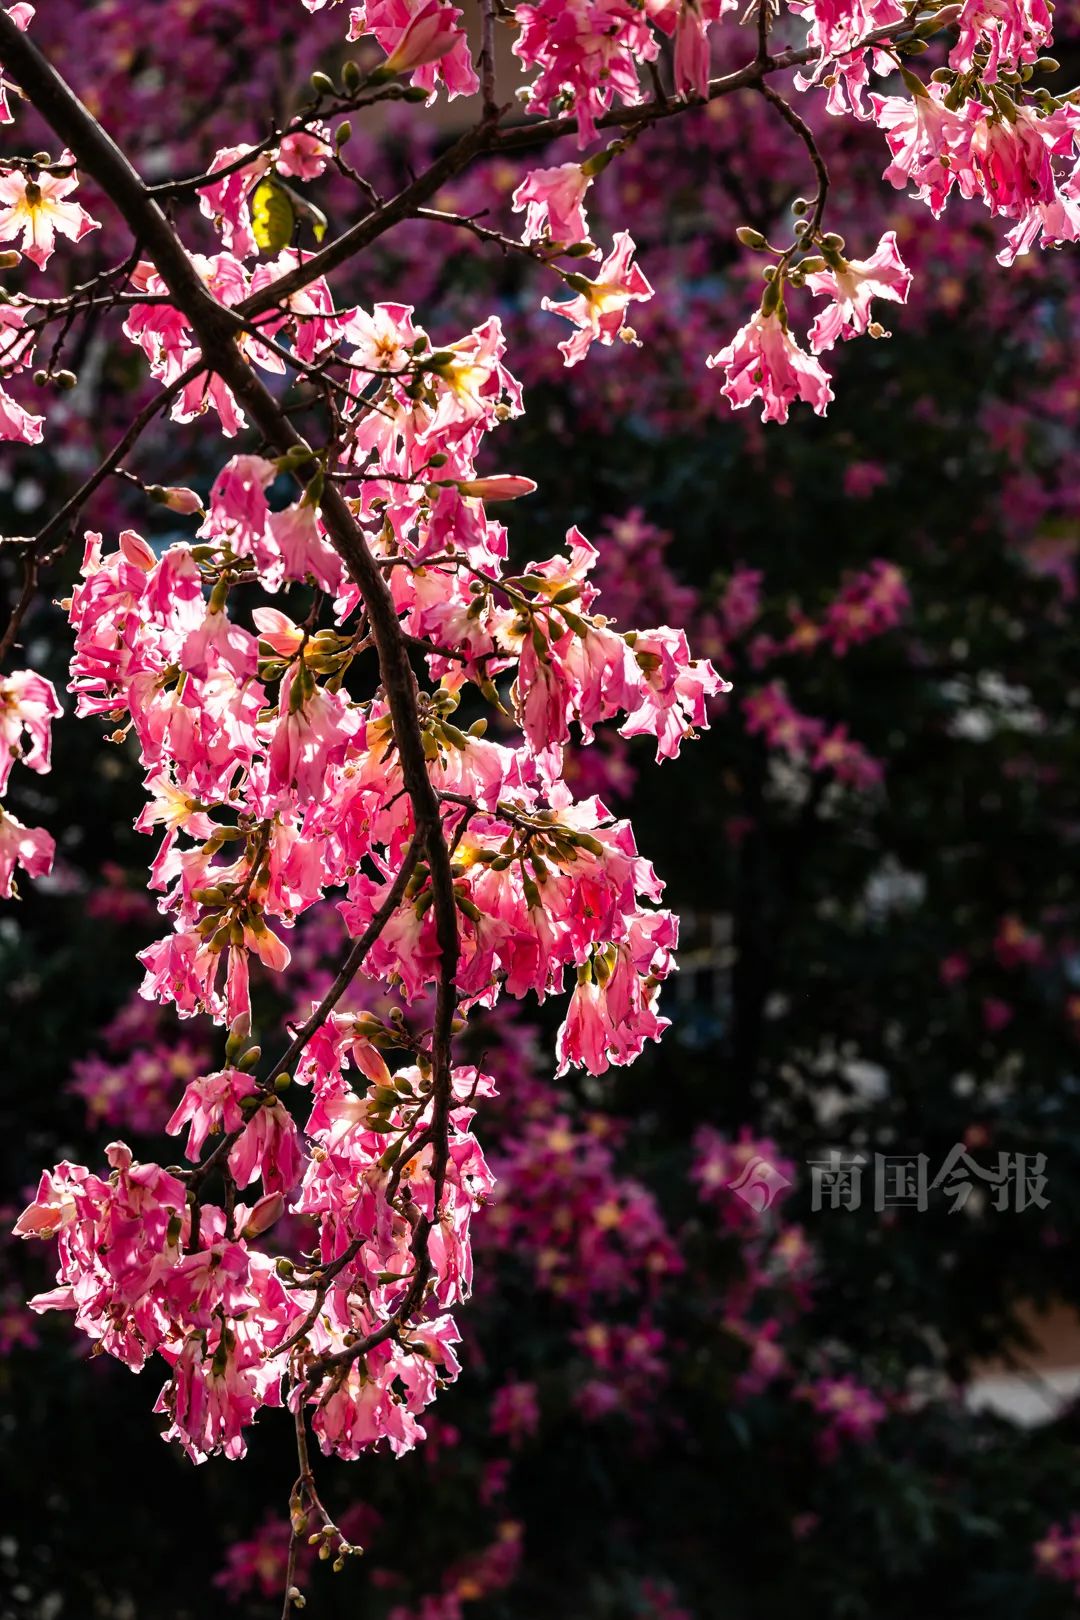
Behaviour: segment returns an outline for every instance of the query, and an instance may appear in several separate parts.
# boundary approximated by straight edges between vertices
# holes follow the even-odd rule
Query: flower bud
[[[457,486],[461,494],[471,497],[498,502],[512,500],[533,493],[537,487],[533,480],[519,475],[494,475],[470,480],[460,481]]]
[[[274,1225],[285,1211],[285,1198],[279,1191],[265,1195],[257,1201],[246,1224],[242,1229],[241,1236],[248,1241],[260,1235]]]

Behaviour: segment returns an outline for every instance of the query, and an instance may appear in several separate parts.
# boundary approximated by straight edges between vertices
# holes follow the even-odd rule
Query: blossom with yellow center
[[[66,200],[78,184],[74,169],[74,157],[66,151],[56,166],[62,173],[40,171],[31,179],[22,169],[0,172],[0,241],[10,241],[22,231],[21,250],[40,268],[44,268],[53,253],[57,232],[75,242],[100,225],[77,203]]]

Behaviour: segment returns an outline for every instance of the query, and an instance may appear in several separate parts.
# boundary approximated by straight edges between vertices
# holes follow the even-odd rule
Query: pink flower
[[[970,974],[971,968],[970,960],[964,952],[954,952],[942,959],[939,965],[939,977],[943,986],[949,988],[963,981]]]
[[[0,387],[0,441],[17,442],[36,444],[42,442],[44,417],[29,412]]]
[[[221,237],[222,246],[242,260],[256,254],[257,246],[252,230],[249,200],[256,181],[269,167],[269,156],[259,153],[248,164],[233,169],[221,180],[213,182],[198,191],[200,212],[212,220]],[[212,174],[218,170],[229,168],[247,154],[248,147],[224,147],[215,153],[207,172]]]
[[[343,693],[329,693],[313,683],[307,696],[304,681],[311,678],[294,664],[282,679],[278,721],[274,725],[269,753],[269,785],[272,791],[295,794],[298,804],[326,797],[332,785],[330,767],[342,762],[353,739],[363,735],[364,722]]]
[[[707,359],[709,368],[723,366],[727,378],[720,392],[737,408],[747,407],[757,396],[763,400],[762,421],[787,422],[790,404],[795,398],[811,404],[816,414],[824,415],[833,396],[829,376],[818,361],[801,349],[792,337],[779,311],[775,308],[770,314],[758,309],[727,347]]]
[[[44,773],[50,769],[50,745],[51,721],[63,712],[50,682],[31,671],[22,670],[0,677],[0,793],[5,789],[13,762],[17,759],[35,772]],[[20,738],[25,731],[30,740],[29,748],[23,749]]]
[[[1032,1548],[1036,1571],[1041,1575],[1072,1586],[1076,1595],[1080,1596],[1080,1515],[1072,1515],[1066,1524],[1051,1524],[1046,1536]]]
[[[1007,1027],[1014,1017],[1014,1009],[1011,1004],[999,998],[988,996],[983,998],[981,1005],[983,1024],[988,1033],[995,1034]]]
[[[66,200],[78,184],[74,171],[74,156],[65,150],[57,166],[71,168],[72,172],[62,177],[42,171],[33,181],[20,170],[0,171],[0,241],[11,240],[22,230],[22,251],[42,269],[53,253],[57,233],[77,242],[90,231],[99,228],[99,222],[93,220],[79,204]]]
[[[289,1193],[300,1179],[304,1163],[304,1159],[296,1126],[283,1104],[276,1099],[264,1103],[253,1112],[240,1137],[229,1153],[228,1166],[239,1188],[245,1187],[259,1177],[268,1192]]]
[[[491,1433],[508,1437],[512,1449],[518,1449],[525,1439],[535,1434],[538,1428],[540,1415],[536,1384],[530,1381],[509,1382],[496,1391],[491,1403],[490,1420]]]
[[[35,7],[24,0],[19,0],[16,4],[6,9],[6,13],[20,30],[25,32],[35,13]],[[11,123],[13,119],[7,99],[7,86],[0,71],[0,125]]]
[[[935,217],[940,217],[954,182],[962,175],[968,176],[973,186],[966,194],[973,195],[980,188],[971,173],[970,158],[972,137],[977,123],[986,116],[981,105],[970,101],[962,113],[944,106],[944,89],[940,84],[933,82],[910,98],[870,96],[874,120],[884,132],[893,160],[883,175],[899,190],[911,184],[915,187],[915,194],[927,203]]]
[[[579,145],[584,146],[596,136],[596,118],[610,107],[616,94],[629,106],[640,102],[639,64],[656,59],[658,44],[640,0],[533,0],[513,7],[521,31],[513,49],[525,67],[539,70],[529,89],[529,110],[549,112],[553,103],[569,96],[578,121]]]
[[[708,92],[710,54],[707,33],[708,27],[726,12],[737,9],[737,0],[646,0],[646,8],[653,21],[668,35],[674,33],[675,45],[674,65],[676,90],[681,94],[705,97]]]
[[[276,166],[281,174],[306,181],[319,177],[325,170],[331,154],[324,129],[322,134],[313,129],[287,135],[281,140]]]
[[[231,1134],[241,1128],[246,1116],[241,1105],[244,1100],[259,1095],[259,1088],[252,1076],[234,1069],[218,1072],[190,1082],[181,1101],[165,1127],[167,1134],[175,1137],[187,1123],[190,1127],[185,1153],[188,1160],[198,1160],[208,1134]]]
[[[872,1391],[852,1378],[823,1378],[798,1390],[797,1395],[808,1403],[826,1422],[818,1437],[818,1447],[824,1461],[833,1461],[843,1441],[868,1442],[889,1413],[887,1407]]]
[[[905,304],[913,276],[900,258],[894,231],[883,235],[873,255],[866,261],[843,259],[838,253],[827,269],[807,274],[807,285],[816,295],[829,297],[834,301],[814,319],[809,334],[811,348],[816,354],[833,347],[838,338],[848,339],[866,332],[870,323],[870,300],[875,297]]]
[[[461,12],[440,0],[426,0],[409,20],[389,55],[384,69],[391,74],[401,74],[437,61],[453,49],[463,34],[458,24]]]
[[[1019,918],[1009,914],[1001,919],[994,940],[994,951],[999,964],[1006,970],[1038,964],[1043,957],[1044,949],[1042,937],[1037,933],[1026,928]]]
[[[43,829],[26,827],[0,805],[0,898],[12,898],[18,894],[13,874],[17,865],[23,867],[31,877],[38,877],[51,872],[56,843],[51,835]]]
[[[569,301],[555,302],[545,297],[541,302],[541,307],[572,322],[578,329],[574,336],[558,345],[566,366],[573,366],[585,357],[594,340],[606,345],[612,344],[617,336],[628,342],[636,342],[636,335],[624,323],[627,306],[631,301],[647,301],[653,297],[653,289],[638,266],[631,262],[636,248],[628,232],[619,232],[614,239],[613,250],[603,262],[593,281],[577,273],[566,276],[566,282],[578,295]]]
[[[1016,70],[1023,64],[1034,64],[1043,49],[1052,42],[1052,22],[1050,10],[1044,0],[964,0],[958,21],[959,37],[949,56],[949,65],[965,73],[975,69],[975,51],[981,49],[987,51],[988,58],[979,75],[985,83],[993,83],[999,78],[999,69]]]
[[[522,240],[527,242],[548,239],[557,244],[570,245],[586,241],[589,233],[582,201],[592,182],[579,163],[567,163],[553,168],[532,170],[513,193],[513,208],[515,212],[527,211]]]

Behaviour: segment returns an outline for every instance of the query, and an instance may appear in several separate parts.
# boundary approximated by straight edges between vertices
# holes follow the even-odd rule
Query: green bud
[[[594,154],[583,162],[581,166],[581,171],[586,177],[593,178],[603,172],[620,150],[619,144],[616,143]]]
[[[335,95],[337,90],[333,80],[324,72],[317,70],[310,76],[310,86],[320,95],[326,94]]]
[[[899,70],[901,77],[910,93],[916,97],[926,98],[929,94],[923,82],[915,75],[901,65]]]
[[[750,226],[743,225],[738,227],[735,234],[738,241],[745,247],[755,250],[767,249],[767,242],[765,237],[761,232]]]

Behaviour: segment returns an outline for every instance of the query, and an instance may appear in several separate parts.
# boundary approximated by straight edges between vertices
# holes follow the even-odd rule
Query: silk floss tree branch
[[[314,98],[269,138],[222,149],[203,173],[149,184],[34,44],[31,6],[0,12],[4,123],[31,106],[62,149],[0,158],[0,240],[17,282],[0,303],[0,437],[34,447],[47,425],[6,387],[79,387],[60,362],[73,330],[100,317],[140,351],[156,391],[100,463],[33,536],[13,538],[25,580],[0,646],[12,653],[43,573],[72,539],[86,502],[113,476],[133,484],[192,524],[190,538],[157,550],[136,532],[85,535],[81,574],[64,606],[74,635],[70,688],[78,712],[135,738],[146,782],[139,831],[161,834],[149,875],[167,931],[142,951],[143,994],[223,1029],[222,1066],[187,1083],[165,1129],[186,1136],[186,1167],[142,1163],[118,1140],[100,1170],[64,1163],[46,1172],[16,1231],[58,1244],[58,1283],[33,1306],[68,1311],[96,1347],[138,1371],[158,1357],[166,1377],[155,1407],[190,1458],[240,1457],[262,1408],[290,1407],[299,1450],[285,1610],[304,1601],[292,1581],[303,1536],[340,1564],[352,1549],[321,1502],[308,1454],[308,1427],[324,1452],[348,1459],[379,1445],[401,1455],[423,1437],[422,1413],[459,1369],[455,1312],[472,1287],[471,1227],[494,1185],[472,1123],[496,1081],[455,1056],[454,1038],[500,998],[570,996],[557,1041],[559,1073],[629,1063],[665,1028],[658,997],[673,967],[678,926],[628,824],[567,786],[563,750],[604,723],[654,738],[661,762],[706,723],[706,700],[727,686],[672,625],[620,630],[603,615],[590,575],[598,553],[575,528],[546,560],[511,564],[505,528],[488,507],[530,494],[530,480],[477,465],[488,440],[524,409],[497,316],[438,345],[403,302],[354,305],[334,278],[398,226],[418,219],[522,256],[563,295],[540,304],[573,329],[559,346],[567,367],[587,362],[593,344],[641,344],[627,316],[655,296],[625,230],[604,251],[589,236],[587,193],[654,124],[744,91],[762,98],[805,149],[817,183],[784,247],[743,226],[742,246],[765,257],[762,300],[735,338],[703,362],[724,369],[723,396],[781,422],[798,399],[824,414],[833,391],[820,356],[842,341],[883,332],[872,301],[906,302],[912,279],[889,232],[860,260],[827,225],[827,141],[775,82],[796,69],[795,92],[883,130],[891,184],[911,188],[939,215],[954,189],[1008,222],[1001,259],[1078,236],[1076,107],[1035,84],[1051,28],[1042,0],[927,8],[894,0],[757,8],[742,34],[726,0],[548,0],[482,9],[475,42],[448,0],[393,0],[350,13],[351,34],[372,35],[386,60],[313,77]],[[343,159],[348,120],[388,99],[421,104],[441,93],[477,102],[474,122],[388,200]],[[278,1063],[265,1065],[251,1028],[250,961],[287,975],[295,920],[315,906],[336,907],[351,941],[330,990],[290,1032]],[[525,170],[512,198],[521,238],[433,204],[444,183],[490,156],[526,152],[576,132],[579,158]],[[44,772],[60,700],[46,679],[25,668],[0,678],[1,791],[14,763]],[[84,176],[105,195],[127,232],[108,271],[43,302],[23,286],[101,227],[79,200]],[[164,412],[196,468],[217,434],[244,442],[217,470],[206,498],[127,466]],[[0,810],[0,891],[50,870],[55,838]],[[328,242],[326,218],[305,191],[332,170],[354,180],[366,211]],[[525,113],[503,100],[494,39],[502,20],[514,26]],[[287,1209],[309,1220],[312,1250],[270,1252]],[[357,974],[401,1001],[392,1015],[351,1010]],[[791,325],[805,295],[822,300],[802,348]],[[942,60],[925,81],[904,65],[932,39]],[[712,77],[712,56],[745,40],[745,64]],[[33,345],[55,323],[48,363],[34,369]],[[220,244],[209,256],[192,246],[209,227]],[[280,605],[249,607],[253,586]],[[902,94],[870,90],[896,76]]]

